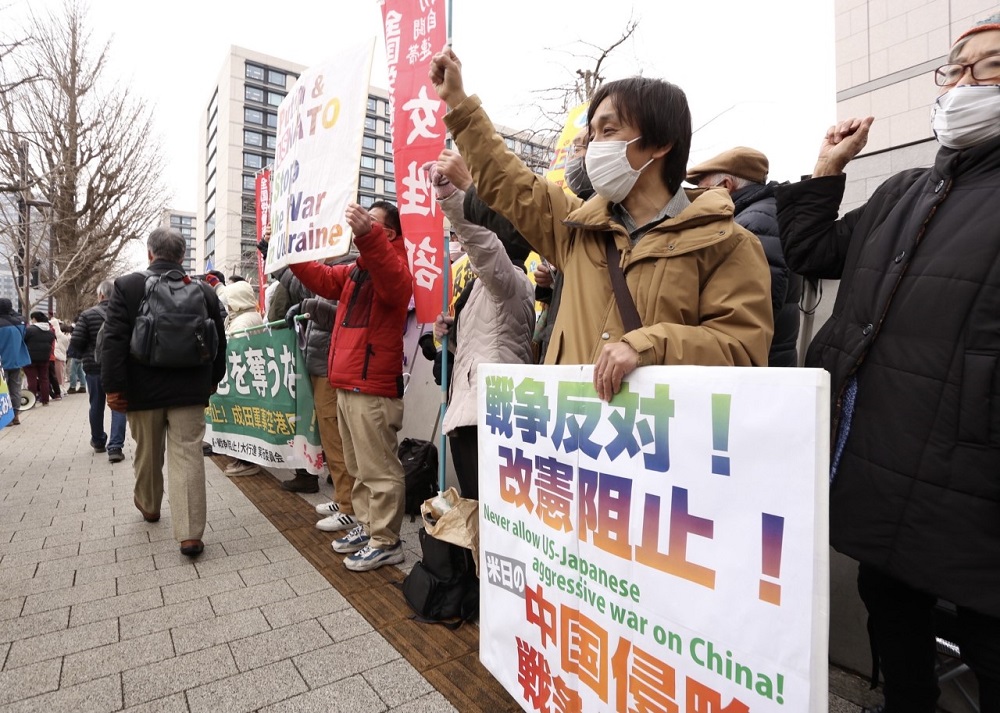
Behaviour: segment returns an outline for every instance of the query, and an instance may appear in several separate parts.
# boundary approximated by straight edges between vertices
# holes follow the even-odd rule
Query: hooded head
[[[226,298],[228,303],[229,311],[233,313],[256,309],[258,303],[253,287],[247,281],[239,281],[227,287],[226,292]]]
[[[0,316],[5,316],[13,314],[12,301],[7,298],[0,298]]]

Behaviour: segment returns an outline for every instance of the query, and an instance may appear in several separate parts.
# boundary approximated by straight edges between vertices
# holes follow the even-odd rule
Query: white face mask
[[[954,88],[939,97],[931,109],[931,120],[933,132],[941,145],[954,149],[964,149],[978,144],[1000,135],[1000,85],[962,85]]]
[[[600,196],[613,203],[619,203],[628,195],[644,169],[654,162],[652,158],[639,169],[633,169],[626,155],[627,146],[642,137],[637,137],[629,141],[593,141],[588,145],[585,161],[586,170],[594,189]]]

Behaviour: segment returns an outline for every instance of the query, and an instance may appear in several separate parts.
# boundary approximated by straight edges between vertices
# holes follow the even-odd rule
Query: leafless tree
[[[614,51],[627,42],[637,30],[641,18],[632,16],[628,21],[624,29],[616,40],[606,45],[602,45],[580,40],[580,49],[562,50],[570,56],[575,67],[567,66],[568,80],[566,84],[541,89],[534,92],[539,99],[538,110],[542,116],[543,130],[561,132],[565,123],[567,113],[574,107],[590,100],[605,79],[604,70],[607,60]]]
[[[99,281],[123,271],[120,259],[127,245],[156,224],[166,203],[166,192],[160,177],[163,165],[162,149],[154,131],[151,106],[106,72],[111,41],[97,41],[87,26],[86,9],[81,0],[66,0],[61,11],[32,15],[28,25],[31,40],[11,50],[8,61],[20,76],[39,76],[36,81],[20,84],[0,93],[0,176],[19,176],[18,142],[29,141],[28,192],[51,204],[48,210],[50,227],[46,238],[28,246],[31,254],[40,260],[44,289],[32,296],[36,303],[54,294],[60,316],[71,317],[94,302],[94,292]],[[17,226],[0,225],[0,241],[6,235],[7,248],[24,247]]]

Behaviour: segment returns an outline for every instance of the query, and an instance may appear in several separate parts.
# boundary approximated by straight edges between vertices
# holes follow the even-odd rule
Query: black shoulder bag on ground
[[[625,332],[635,331],[643,326],[633,298],[628,289],[623,272],[620,265],[621,254],[615,245],[614,236],[609,236],[606,245],[607,263],[613,290]]]
[[[414,612],[413,619],[423,623],[439,623],[450,629],[458,629],[464,622],[479,616],[479,583],[471,550],[436,538],[421,527],[419,534],[423,560],[416,563],[400,585],[405,599]]]

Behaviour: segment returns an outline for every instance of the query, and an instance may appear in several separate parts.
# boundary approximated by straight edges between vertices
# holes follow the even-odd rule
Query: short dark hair
[[[45,313],[39,311],[35,311],[30,313],[30,319],[34,321],[41,322],[48,322],[48,318]]]
[[[399,235],[402,234],[398,208],[393,204],[387,201],[376,201],[370,206],[369,210],[378,208],[384,211],[386,216],[385,225]]]
[[[147,241],[147,249],[154,258],[159,258],[173,262],[180,263],[184,257],[187,247],[185,238],[175,229],[159,227],[153,230]]]
[[[692,131],[691,115],[686,96],[679,87],[663,80],[636,76],[603,84],[597,91],[590,102],[587,119],[589,126],[597,109],[605,99],[610,99],[620,119],[637,128],[640,132],[639,147],[673,145],[663,165],[663,179],[671,193],[676,193],[685,177],[690,150]]]
[[[238,275],[234,274],[228,278],[230,283],[234,283],[247,281],[242,277]]]

